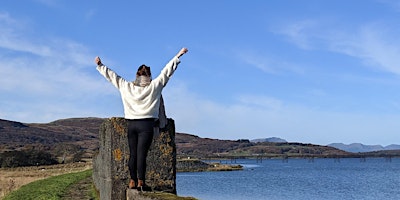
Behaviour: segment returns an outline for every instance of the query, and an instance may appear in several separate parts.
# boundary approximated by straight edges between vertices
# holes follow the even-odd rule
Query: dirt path
[[[65,200],[93,200],[95,199],[92,194],[92,176],[88,176],[90,177],[84,179],[73,185],[69,187],[65,195],[60,199]]]

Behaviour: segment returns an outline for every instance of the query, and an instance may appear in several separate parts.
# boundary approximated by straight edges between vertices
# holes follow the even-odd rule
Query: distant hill
[[[256,143],[261,142],[269,142],[282,143],[286,143],[287,141],[283,139],[276,137],[270,137],[270,138],[254,139],[250,141]]]
[[[104,119],[98,118],[72,118],[70,119],[63,119],[48,123],[24,123],[0,119],[0,152],[19,150],[27,150],[31,149],[48,151],[58,156],[69,156],[77,152],[85,152],[87,157],[91,157],[98,147],[98,138],[99,126]]]
[[[339,143],[334,143],[327,145],[338,149],[340,149],[349,152],[357,153],[360,152],[372,152],[376,151],[395,150],[400,150],[400,145],[393,144],[385,147],[381,145],[366,145],[359,143],[354,143],[346,145],[347,144]]]
[[[269,157],[328,157],[347,156],[351,156],[352,154],[332,147],[310,144],[297,143],[279,142],[259,142],[255,143],[245,139],[235,140],[222,140],[206,138],[202,138],[191,134],[180,133],[176,135],[177,156],[215,157],[244,156],[254,156],[261,155]]]
[[[84,152],[83,158],[91,158],[98,148],[99,144],[98,134],[100,125],[105,120],[102,118],[92,118],[77,118],[63,119],[48,123],[24,123],[5,120],[0,120],[0,152],[18,150],[35,149],[44,150],[51,153],[59,158],[66,157]],[[202,138],[195,135],[184,133],[176,133],[175,139],[178,157],[187,157],[191,156],[200,157],[233,156],[237,156],[262,155],[272,157],[303,157],[308,156],[317,157],[352,156],[352,154],[334,147],[300,143],[287,142],[279,138],[269,138],[253,142],[247,139],[233,140],[223,140],[207,138]]]

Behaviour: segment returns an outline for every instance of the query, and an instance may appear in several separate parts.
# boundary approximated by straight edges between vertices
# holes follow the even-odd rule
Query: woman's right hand
[[[182,56],[184,54],[188,52],[188,49],[186,48],[182,48],[177,55],[178,58]]]

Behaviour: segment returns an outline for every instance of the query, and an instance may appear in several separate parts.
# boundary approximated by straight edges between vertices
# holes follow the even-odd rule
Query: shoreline
[[[230,171],[243,170],[243,166],[236,164],[225,164],[214,162],[216,163],[211,163],[205,162],[199,159],[181,159],[177,161],[176,167],[177,173],[182,172],[193,172],[214,171]]]

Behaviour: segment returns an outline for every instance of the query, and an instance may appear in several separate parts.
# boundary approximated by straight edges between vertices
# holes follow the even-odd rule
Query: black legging
[[[136,184],[138,179],[145,181],[146,167],[146,160],[148,151],[152,142],[153,136],[153,130],[155,123],[154,117],[145,119],[127,120],[128,124],[128,139],[130,151],[130,156],[128,165],[130,172],[131,179],[135,180]]]

